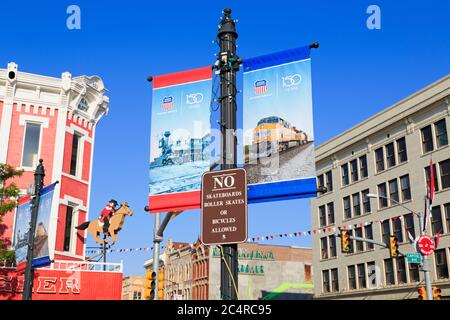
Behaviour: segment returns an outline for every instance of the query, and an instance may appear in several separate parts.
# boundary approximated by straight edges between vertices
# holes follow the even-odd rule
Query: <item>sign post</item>
[[[243,169],[232,169],[230,170],[213,171],[205,173],[202,178],[202,208],[201,239],[204,244],[209,245],[244,243],[247,239],[247,182],[246,171]]]

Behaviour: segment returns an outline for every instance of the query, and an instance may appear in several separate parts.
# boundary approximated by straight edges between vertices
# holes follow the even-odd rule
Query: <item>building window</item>
[[[402,197],[402,201],[412,200],[411,199],[411,191],[410,186],[409,175],[405,175],[405,176],[400,177],[400,181]]]
[[[326,216],[325,205],[323,205],[319,207],[319,223],[321,227],[326,225]]]
[[[327,259],[328,257],[328,248],[327,237],[323,237],[322,239],[321,237],[321,258],[323,259]]]
[[[434,191],[438,191],[439,190],[438,185],[438,180],[437,175],[436,164],[433,164],[433,168],[434,174],[433,173],[434,181]],[[427,189],[430,184],[430,174],[431,176],[430,170],[430,166],[426,167],[425,168],[426,186],[427,187]]]
[[[432,208],[431,215],[431,220],[432,234],[435,235],[438,233],[442,233],[443,231],[443,225],[442,221],[441,210],[440,206],[436,206]]]
[[[327,192],[329,192],[333,191],[332,175],[332,171],[329,171],[325,174],[326,178],[326,182]]]
[[[391,204],[392,205],[394,205],[398,203],[399,202],[399,198],[398,187],[397,179],[394,179],[389,181],[389,196]]]
[[[355,267],[354,265],[352,266],[348,266],[348,274],[349,288],[350,290],[354,290],[357,289],[356,275],[355,272]]]
[[[361,215],[360,198],[360,194],[358,193],[352,195],[353,205],[353,215],[355,216],[359,216]]]
[[[360,252],[364,251],[364,242],[356,240],[356,252]],[[363,237],[363,233],[362,228],[355,228],[355,236],[358,237],[362,238]]]
[[[402,223],[400,218],[395,218],[397,219],[393,219],[393,232],[395,237],[397,237],[398,241],[399,242],[403,242],[402,224]]]
[[[70,167],[70,174],[72,175],[76,175],[77,173],[77,168],[79,153],[79,145],[80,137],[78,134],[74,133],[73,135],[72,144],[72,149]]]
[[[419,270],[419,265],[414,263],[409,263],[409,272],[410,282],[418,282],[420,281]]]
[[[328,270],[324,270],[323,272],[322,270],[323,287],[323,292],[326,292],[324,293],[330,292],[330,283],[329,274]]]
[[[409,234],[413,237],[411,238],[415,238],[414,220],[414,217],[412,213],[404,216],[405,226],[406,233],[407,235]]]
[[[141,292],[137,291],[133,291],[133,300],[141,300]]]
[[[378,196],[379,203],[379,207],[382,208],[386,208],[388,205],[387,192],[386,187],[386,183],[383,183],[378,185],[378,192],[379,198]]]
[[[358,173],[358,166],[356,158],[354,161],[353,159],[350,163],[351,174],[352,182],[358,181],[359,180]]]
[[[351,214],[350,197],[348,196],[343,198],[344,208],[344,217],[345,219],[349,219],[351,218]]]
[[[335,223],[334,210],[334,203],[332,202],[327,204],[328,218],[328,224],[333,224]]]
[[[325,186],[324,183],[324,175],[322,174],[321,176],[320,174],[317,178],[318,184],[318,188],[321,188]]]
[[[405,162],[408,160],[407,153],[406,142],[404,137],[402,138],[397,140],[397,148],[398,162],[401,163]]]
[[[390,258],[384,260],[385,269],[386,285],[393,285],[395,284],[395,280],[393,266],[393,262],[392,258]]]
[[[336,267],[335,269],[331,269],[331,287],[333,292],[339,292],[338,274],[338,270]]]
[[[335,235],[330,235],[332,236],[329,236],[330,255],[330,257],[335,257],[337,256],[336,243],[336,239]]]
[[[376,168],[378,173],[384,170],[385,168],[384,159],[384,155],[383,148],[379,148],[375,150]]]
[[[387,166],[388,168],[391,167],[395,166],[396,164],[395,156],[394,143],[390,143],[386,145],[386,150]]]
[[[447,229],[447,233],[449,233],[450,231],[450,203],[446,203],[445,205],[444,203],[444,208],[446,219]]]
[[[89,108],[89,106],[85,98],[82,98],[79,103],[77,107],[78,109],[82,111],[87,112]]]
[[[442,189],[449,188],[450,186],[450,159],[448,159],[439,163],[440,167],[441,183],[441,185]]]
[[[435,250],[435,259],[437,278],[440,279],[445,279],[449,277],[448,272],[448,268],[446,254],[446,249]]]
[[[73,207],[67,205],[66,210],[65,224],[64,243],[64,251],[70,251],[71,241],[73,213]]]
[[[364,289],[367,287],[366,282],[366,275],[365,264],[359,264],[357,265],[358,273],[358,283],[359,289]]]
[[[365,229],[365,234],[366,238],[373,240],[373,234],[372,225],[368,225],[364,227]],[[372,243],[366,243],[368,249],[372,249],[374,248],[374,244]]]
[[[363,212],[365,213],[369,213],[371,210],[370,202],[370,198],[367,196],[369,193],[369,189],[367,189],[362,191],[363,208]]]
[[[349,184],[349,178],[348,165],[347,163],[341,166],[342,176],[342,185],[345,186]]]
[[[30,123],[26,123],[25,132],[25,137],[22,158],[22,167],[33,167],[37,165],[38,156],[40,140],[41,126],[38,124]]]
[[[388,220],[386,220],[382,222],[381,225],[382,241],[386,244],[389,244],[390,236],[390,221]]]
[[[364,178],[368,176],[367,160],[367,156],[364,155],[359,158],[360,170],[360,174],[361,178]]]
[[[376,262],[372,261],[367,263],[367,268],[369,284],[369,288],[376,288],[377,286],[377,277],[375,263]]]
[[[445,119],[443,119],[433,124],[435,125],[436,143],[438,148],[443,146],[448,145],[448,139],[446,125]]]
[[[431,151],[434,149],[433,144],[432,133],[431,126],[429,125],[421,130],[422,140],[422,145],[423,153],[426,153]]]
[[[398,257],[396,258],[397,264],[397,280],[399,284],[402,284],[407,283],[406,273],[405,260],[403,256],[402,257]]]

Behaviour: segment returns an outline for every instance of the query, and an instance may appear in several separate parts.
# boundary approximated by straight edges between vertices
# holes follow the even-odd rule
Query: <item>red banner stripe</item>
[[[17,202],[19,206],[20,205],[21,205],[31,200],[31,196],[30,195],[26,195],[28,196],[25,196],[21,198],[19,198]]]
[[[196,209],[200,208],[201,202],[201,193],[198,189],[198,191],[175,193],[156,195],[149,196],[149,208],[151,213],[155,213],[186,210]]]
[[[212,78],[212,66],[206,67],[184,71],[158,76],[153,76],[153,89],[155,89],[174,85],[192,82],[210,79]]]

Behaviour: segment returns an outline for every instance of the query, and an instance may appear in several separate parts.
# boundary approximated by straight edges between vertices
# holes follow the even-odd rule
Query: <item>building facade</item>
[[[326,142],[316,148],[316,165],[318,186],[326,186],[328,191],[311,200],[311,214],[312,228],[319,231],[313,235],[313,264],[315,272],[314,285],[316,298],[343,299],[418,299],[417,288],[424,285],[424,277],[418,264],[407,262],[405,257],[391,258],[388,248],[352,240],[351,253],[341,253],[341,238],[335,236],[342,229],[349,230],[351,235],[373,239],[382,243],[389,243],[389,235],[395,235],[400,243],[399,248],[401,253],[415,252],[413,241],[420,235],[418,217],[413,213],[424,212],[427,184],[430,174],[430,163],[432,159],[435,176],[435,197],[432,203],[431,216],[427,223],[428,234],[435,236],[440,233],[440,242],[430,260],[433,285],[441,288],[443,297],[450,297],[449,261],[450,257],[450,148],[448,142],[448,129],[450,125],[450,75],[432,84]],[[367,196],[374,193],[376,198]]]
[[[239,299],[255,300],[262,299],[312,299],[313,293],[312,274],[312,253],[310,248],[262,245],[255,243],[243,243],[238,245],[238,258],[239,262],[238,277],[238,285]],[[221,256],[220,247],[216,246],[205,246],[199,239],[191,245],[173,243],[169,245],[178,249],[165,249],[163,257],[166,281],[164,287],[165,293],[165,299],[200,300],[221,300],[220,289]],[[144,264],[146,268],[151,267],[151,259]]]
[[[50,254],[54,259],[71,260],[84,260],[86,231],[78,231],[73,227],[88,220],[90,186],[96,126],[98,122],[108,111],[109,99],[104,95],[106,90],[101,79],[96,76],[84,76],[74,77],[66,71],[58,78],[43,76],[19,71],[17,64],[10,62],[5,69],[0,69],[0,163],[6,163],[24,171],[23,175],[14,181],[25,195],[30,186],[34,184],[34,172],[39,159],[43,159],[45,170],[44,185],[59,181],[55,189],[54,204],[52,208],[48,233]],[[4,217],[0,236],[6,244],[11,245],[14,228],[14,211]]]
[[[145,276],[127,276],[123,278],[122,285],[122,300],[144,300],[144,292]]]

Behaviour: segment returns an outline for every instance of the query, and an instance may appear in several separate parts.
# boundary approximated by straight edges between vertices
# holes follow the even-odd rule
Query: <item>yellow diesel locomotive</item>
[[[254,129],[253,136],[253,145],[257,147],[257,151],[258,155],[266,154],[269,156],[273,153],[289,149],[289,148],[307,143],[308,137],[306,133],[291,125],[288,121],[276,116],[269,116],[258,121],[257,125]]]

